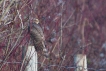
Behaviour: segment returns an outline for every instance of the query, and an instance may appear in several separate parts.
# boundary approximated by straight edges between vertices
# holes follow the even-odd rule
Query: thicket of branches
[[[74,71],[74,68],[67,68],[70,67],[75,67],[73,59],[74,55],[79,53],[86,54],[87,56],[88,68],[101,69],[102,69],[106,68],[106,32],[105,34],[106,26],[106,1],[104,0],[0,0],[0,62],[1,60],[0,66],[0,70],[5,71],[18,71],[21,69],[23,60],[22,56],[23,48],[27,48],[28,47],[30,42],[30,38],[28,33],[28,25],[32,23],[34,19],[38,18],[40,21],[40,25],[42,28],[44,32],[46,40],[45,42],[46,46],[50,53],[50,60],[46,59],[42,56],[39,53],[39,64],[38,62],[39,67],[39,71],[49,70],[52,71],[68,71],[66,70]]]

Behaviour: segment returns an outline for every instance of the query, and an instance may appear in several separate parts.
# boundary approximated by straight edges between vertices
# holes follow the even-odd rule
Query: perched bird
[[[34,46],[36,50],[36,51],[41,53],[47,57],[48,56],[48,52],[46,48],[44,43],[45,39],[42,28],[39,26],[39,20],[37,19],[36,18],[33,24],[32,22],[32,25],[30,27],[30,31],[29,31],[31,39],[31,41],[32,41]]]

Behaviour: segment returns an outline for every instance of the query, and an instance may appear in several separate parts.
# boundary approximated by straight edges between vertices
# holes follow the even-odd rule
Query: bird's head
[[[39,21],[40,20],[36,19],[33,21],[37,24],[39,24]]]

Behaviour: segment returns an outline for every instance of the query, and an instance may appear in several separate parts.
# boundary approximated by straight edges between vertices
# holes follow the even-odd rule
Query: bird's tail
[[[46,48],[44,43],[42,41],[43,47],[43,54],[47,59],[49,56],[49,54],[47,49]]]

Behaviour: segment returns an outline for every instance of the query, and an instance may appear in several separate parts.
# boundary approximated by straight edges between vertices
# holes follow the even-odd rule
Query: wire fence
[[[55,65],[51,65],[43,64],[44,70],[45,71],[52,71],[48,69],[50,68],[48,67],[57,67],[64,68],[68,70],[70,69],[74,69],[75,71],[76,68],[87,69],[89,71],[93,70],[94,71],[106,71],[106,69],[100,69],[90,68],[86,68],[73,66],[63,66]],[[22,64],[22,62],[3,62],[6,64]],[[43,63],[36,63],[34,64],[38,64],[38,65]],[[47,67],[47,68],[46,69],[46,67]]]

